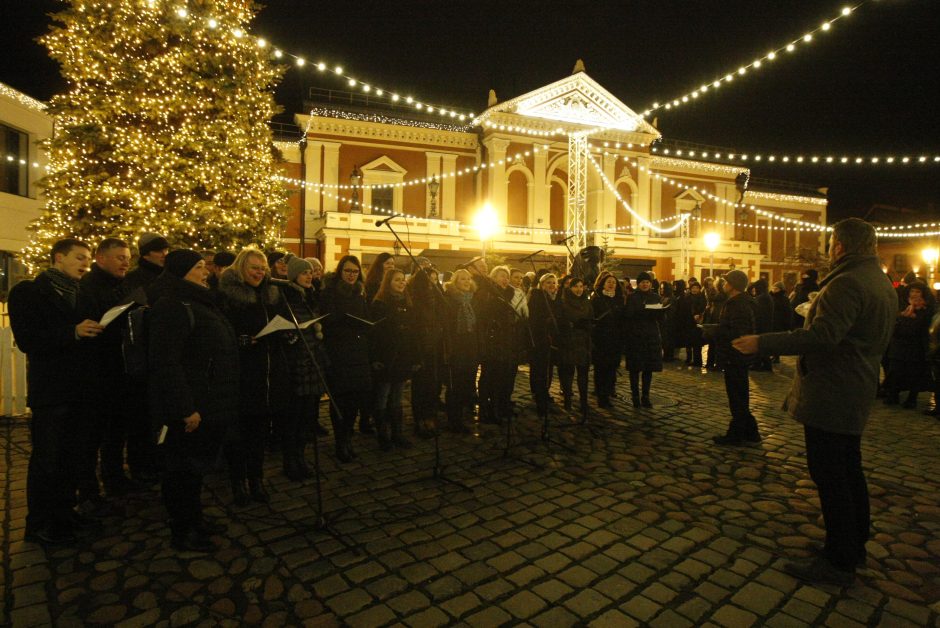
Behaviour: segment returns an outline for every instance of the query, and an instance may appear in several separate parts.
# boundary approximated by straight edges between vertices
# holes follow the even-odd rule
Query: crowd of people
[[[357,457],[354,433],[374,434],[380,451],[412,447],[405,425],[406,391],[416,438],[430,438],[441,430],[468,434],[474,421],[499,425],[519,413],[512,398],[519,366],[527,364],[535,412],[546,430],[553,403],[550,387],[557,373],[561,394],[557,412],[575,422],[589,422],[592,405],[607,410],[619,396],[616,378],[622,363],[628,372],[630,404],[640,411],[653,407],[653,377],[683,349],[686,366],[723,371],[731,416],[727,432],[714,438],[717,445],[754,445],[762,440],[749,406],[748,371],[772,369],[780,355],[766,351],[749,355],[732,347],[739,338],[801,328],[819,288],[817,271],[809,269],[792,291],[734,269],[719,279],[658,281],[650,270],[629,280],[602,271],[589,286],[582,277],[500,266],[490,269],[480,257],[442,274],[427,259],[405,260],[381,252],[366,270],[355,255],[345,255],[329,273],[317,259],[249,248],[236,252],[173,251],[163,235],[145,232],[138,240],[137,266],[131,271],[132,248],[122,239],[106,238],[95,249],[76,239],[63,239],[52,248],[49,269],[15,287],[9,298],[11,322],[18,346],[29,356],[28,387],[33,449],[29,467],[27,539],[49,544],[72,542],[76,534],[94,526],[104,501],[161,482],[175,548],[209,552],[220,525],[203,515],[200,496],[203,479],[223,454],[236,506],[270,500],[262,477],[267,447],[279,447],[285,476],[296,482],[311,477],[304,450],[310,441],[330,433],[320,418],[321,401],[327,400],[337,462],[346,464]],[[885,359],[884,403],[898,403],[900,390],[910,391],[904,406],[914,407],[919,391],[929,389],[936,328],[932,290],[909,276],[898,286],[898,316]],[[112,308],[132,304],[109,323],[105,316]],[[267,333],[280,316],[280,330]]]

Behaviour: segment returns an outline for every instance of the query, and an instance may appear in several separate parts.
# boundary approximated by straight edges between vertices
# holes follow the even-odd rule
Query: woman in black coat
[[[660,297],[651,290],[651,277],[647,272],[641,272],[637,278],[637,290],[627,298],[624,315],[628,340],[627,368],[629,369],[633,407],[652,407],[649,396],[653,372],[662,371],[663,355],[658,322],[661,318],[663,312]],[[642,394],[639,384],[642,375]]]
[[[890,405],[899,403],[899,393],[903,390],[910,391],[903,405],[906,408],[916,408],[916,402],[919,391],[929,387],[929,366],[927,358],[929,345],[929,331],[934,311],[934,299],[928,287],[921,282],[913,282],[908,286],[907,298],[908,304],[898,315],[888,352],[890,365],[885,385],[886,395],[884,403]]]
[[[496,266],[487,277],[482,276],[475,278],[477,288],[473,298],[481,336],[481,365],[479,383],[480,422],[500,425],[512,412],[511,399],[518,353],[517,322],[518,316],[511,304],[515,291],[510,285],[510,272],[507,266]]]
[[[422,438],[429,438],[435,435],[442,386],[446,374],[444,365],[445,345],[445,323],[449,313],[442,289],[437,282],[437,271],[433,269],[419,268],[409,279],[407,290],[414,309],[415,339],[420,367],[413,375],[411,387],[411,403],[415,434]]]
[[[619,364],[623,344],[622,333],[622,322],[624,299],[620,284],[614,276],[603,270],[596,280],[591,301],[593,312],[593,332],[592,355],[594,366],[594,388],[600,408],[611,408],[610,398],[615,395],[616,375]]]
[[[259,250],[245,249],[239,253],[231,267],[222,273],[218,284],[222,310],[230,321],[239,340],[240,374],[240,405],[238,433],[226,444],[226,456],[229,463],[234,502],[242,506],[250,500],[267,503],[270,498],[262,483],[265,446],[272,420],[279,426],[288,405],[289,377],[282,335],[269,334],[259,339],[254,338],[276,315],[284,314],[284,306],[280,291],[272,284],[265,256]]]
[[[588,374],[591,363],[593,308],[587,296],[584,281],[579,278],[573,278],[565,289],[558,308],[559,337],[557,342],[558,350],[558,369],[565,410],[570,412],[572,408],[573,382],[576,372],[579,394],[580,408],[582,420],[586,421],[588,414]]]
[[[553,348],[559,335],[558,308],[556,297],[558,290],[558,280],[554,274],[546,273],[538,280],[538,287],[530,290],[528,297],[529,323],[532,337],[532,347],[529,354],[530,372],[530,389],[536,404],[538,416],[544,421],[548,417],[550,399],[549,388],[551,384],[553,364]]]
[[[473,297],[475,286],[468,270],[458,269],[452,276],[451,281],[445,284],[444,290],[449,309],[446,345],[448,350],[445,358],[449,369],[445,402],[448,420],[448,430],[457,433],[469,433],[470,429],[464,420],[464,413],[472,406],[475,389],[475,380],[479,362],[479,325],[473,303]]]
[[[227,319],[217,307],[206,282],[209,273],[200,254],[190,250],[176,250],[167,255],[164,274],[173,278],[165,295],[153,304],[149,319],[149,384],[151,415],[165,427],[162,450],[166,469],[162,486],[162,495],[170,520],[173,547],[185,551],[210,551],[215,548],[208,535],[221,532],[221,527],[203,518],[200,494],[204,475],[213,468],[227,429],[238,421],[239,375],[239,356],[235,333]]]
[[[403,435],[403,421],[402,398],[405,384],[420,366],[413,307],[406,291],[406,276],[401,270],[395,269],[386,272],[371,308],[371,314],[375,323],[371,335],[371,353],[374,401],[373,414],[379,445],[383,451],[388,451],[393,445],[400,448],[410,448],[411,444]]]
[[[371,401],[372,381],[368,334],[371,324],[362,281],[361,265],[357,257],[347,254],[340,261],[335,272],[324,277],[324,286],[320,294],[320,314],[330,314],[323,321],[324,340],[331,364],[327,377],[331,398],[330,409],[334,432],[336,457],[340,462],[350,462],[356,455],[352,447],[352,434],[357,414],[370,412],[368,405]]]
[[[289,331],[285,333],[285,350],[290,373],[290,401],[280,432],[284,474],[291,480],[300,481],[310,477],[310,471],[306,463],[304,453],[310,431],[324,437],[327,433],[319,422],[320,399],[326,391],[325,376],[329,366],[329,360],[322,341],[323,337],[321,323],[316,322],[299,331]],[[288,320],[302,325],[319,317],[316,292],[313,287],[314,269],[309,261],[288,254],[286,264],[288,282],[277,282],[283,296]]]
[[[688,291],[682,298],[678,304],[677,321],[686,351],[686,365],[697,367],[703,366],[702,355],[702,348],[704,343],[701,329],[697,326],[703,322],[707,303],[701,284],[696,281],[690,281]]]

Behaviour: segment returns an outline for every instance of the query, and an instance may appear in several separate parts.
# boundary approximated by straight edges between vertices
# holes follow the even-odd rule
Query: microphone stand
[[[440,446],[439,439],[440,427],[436,425],[433,431],[434,453],[434,461],[432,471],[432,478],[458,487],[469,492],[473,492],[472,488],[461,482],[448,477],[440,460]],[[425,273],[426,278],[427,274],[421,267],[407,245],[402,241],[398,234],[390,223],[390,220],[396,216],[393,215],[386,219],[377,221],[375,226],[380,227],[383,225],[387,227],[403,250],[407,253],[417,271]],[[436,297],[443,299],[443,295],[437,290],[435,286],[431,286]],[[439,414],[435,409],[435,416]],[[451,392],[453,388],[451,379]],[[431,282],[429,276],[427,281]]]
[[[321,480],[321,468],[320,463],[319,440],[316,430],[313,430],[315,488],[316,496],[316,519],[313,529],[327,533],[347,547],[351,547],[342,537],[340,533],[331,527],[324,513]],[[307,353],[313,364],[325,388],[331,404],[339,417],[343,416],[328,386],[326,377],[314,353],[303,332],[293,309],[290,304],[286,294],[282,296],[288,312]]]

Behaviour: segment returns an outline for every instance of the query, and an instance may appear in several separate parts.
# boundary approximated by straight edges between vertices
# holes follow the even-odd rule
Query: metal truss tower
[[[568,159],[569,163],[568,178],[567,221],[568,235],[573,236],[571,240],[571,246],[577,255],[587,244],[587,169],[589,158],[589,146],[587,133],[570,133],[569,138]]]

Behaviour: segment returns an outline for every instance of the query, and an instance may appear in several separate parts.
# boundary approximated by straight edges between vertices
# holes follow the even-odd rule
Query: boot
[[[359,426],[359,430],[361,434],[372,434],[375,430],[372,418],[368,414],[364,414],[360,416]]]
[[[301,481],[302,479],[294,452],[285,447],[283,454],[283,470],[286,477],[293,481]]]
[[[588,401],[586,397],[582,397],[580,401],[581,421],[584,425],[588,422],[589,418],[589,408]]]
[[[232,479],[232,487],[233,503],[237,506],[244,506],[250,504],[250,499],[246,487],[245,481],[242,479]]]
[[[401,407],[389,409],[389,415],[391,430],[391,440],[396,447],[403,449],[410,449],[413,445],[403,435],[403,411]]]
[[[313,426],[313,430],[318,437],[326,437],[329,433],[320,423],[319,421],[316,421]]]
[[[333,422],[334,434],[335,456],[339,462],[344,463],[351,462],[352,458],[347,449],[347,438],[345,426],[342,422],[342,420],[336,420]]]
[[[644,383],[641,399],[641,403],[642,407],[647,408],[652,408],[652,406],[649,395],[650,393],[645,381]]]
[[[389,417],[391,411],[387,408],[374,413],[375,425],[375,429],[380,450],[386,452],[392,449],[392,443],[390,434]]]
[[[456,407],[448,408],[447,416],[448,420],[447,427],[448,431],[459,434],[465,434],[470,433],[470,430],[463,420],[463,407]]]
[[[297,445],[297,450],[295,454],[295,459],[299,475],[301,480],[308,479],[313,476],[306,462],[305,455],[306,443],[301,440]]]
[[[915,409],[917,404],[918,392],[910,391],[907,397],[902,406],[907,409]]]
[[[251,500],[261,503],[267,503],[270,501],[270,497],[264,487],[260,478],[248,480],[249,490]]]
[[[569,392],[564,392],[563,395],[564,403],[564,407],[565,411],[570,413],[572,409],[572,394]]]

